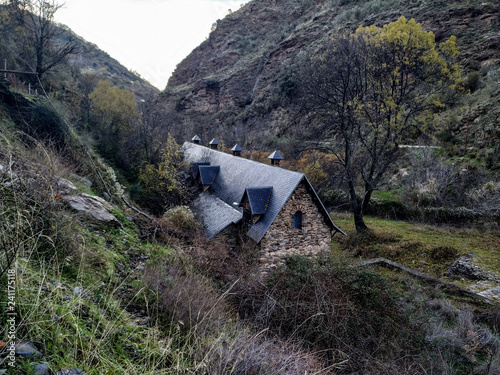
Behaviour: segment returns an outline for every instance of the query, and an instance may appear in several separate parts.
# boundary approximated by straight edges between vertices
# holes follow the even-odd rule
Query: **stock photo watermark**
[[[2,364],[2,367],[12,368],[15,367],[16,361],[17,318],[16,307],[16,270],[12,268],[7,271],[7,298],[5,312],[7,316],[6,319],[6,335],[7,341],[4,352],[6,356]]]

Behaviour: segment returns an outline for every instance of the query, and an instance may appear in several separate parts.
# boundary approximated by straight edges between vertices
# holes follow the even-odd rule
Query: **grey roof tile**
[[[257,223],[250,228],[248,236],[258,243],[265,234],[300,182],[304,181],[312,191],[314,196],[319,203],[320,209],[324,215],[326,221],[332,229],[343,233],[333,222],[304,174],[289,170],[264,164],[228,154],[196,144],[185,142],[180,150],[184,153],[185,160],[192,163],[201,162],[210,162],[211,165],[220,166],[220,170],[214,182],[207,191],[232,207],[240,203],[247,188],[253,188],[272,187],[272,192],[266,212]]]
[[[284,160],[284,158],[276,149],[272,154],[268,156],[269,159],[282,160]]]
[[[200,165],[199,168],[199,172],[202,184],[206,186],[207,185],[212,185],[216,177],[220,170],[220,166],[212,166]]]
[[[268,187],[254,188],[246,188],[245,194],[247,195],[251,210],[252,215],[262,215],[266,213],[269,202],[272,194],[273,189],[272,185]]]
[[[242,216],[242,212],[239,210],[229,205],[220,199],[207,193],[202,193],[192,202],[191,207],[196,213],[197,218],[203,222],[205,232],[211,238],[219,233],[233,223],[235,224],[241,220]]]

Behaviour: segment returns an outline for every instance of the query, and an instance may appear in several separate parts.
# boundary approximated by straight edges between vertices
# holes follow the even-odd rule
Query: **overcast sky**
[[[56,14],[57,21],[67,25],[77,34],[96,45],[129,69],[138,72],[141,76],[160,89],[164,89],[171,74],[179,62],[185,57],[209,35],[212,24],[218,19],[224,18],[230,9],[234,11],[249,0],[65,0],[65,5]]]

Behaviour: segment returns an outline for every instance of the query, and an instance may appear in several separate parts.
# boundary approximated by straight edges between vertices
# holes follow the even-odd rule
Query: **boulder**
[[[72,369],[67,369],[59,371],[56,372],[55,375],[86,375],[86,374],[83,370],[75,368],[70,368]]]
[[[33,364],[34,368],[34,374],[37,375],[50,375],[49,368],[49,366],[45,364]]]
[[[498,275],[492,272],[483,269],[476,264],[475,259],[475,253],[470,253],[462,256],[455,261],[446,273],[447,277],[457,276],[472,280],[481,280],[496,281],[500,281],[500,279]]]
[[[495,301],[500,301],[500,286],[496,286],[496,287],[491,288],[478,293],[480,295],[488,299]]]
[[[118,224],[118,221],[114,215],[109,212],[113,209],[113,206],[100,197],[90,195],[85,193],[83,193],[76,195],[65,195],[61,197],[61,200],[70,206],[71,208],[84,214],[90,216],[99,221]]]
[[[70,181],[66,179],[58,177],[56,177],[53,185],[57,194],[68,194],[72,191],[76,191],[77,189],[75,185]]]
[[[34,346],[34,345],[28,342],[21,340],[15,343],[15,351],[18,356],[25,358],[38,357],[42,357],[42,353],[39,352]]]

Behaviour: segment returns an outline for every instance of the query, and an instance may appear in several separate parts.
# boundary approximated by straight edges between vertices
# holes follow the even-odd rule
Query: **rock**
[[[35,375],[50,375],[49,368],[49,366],[45,364],[33,364],[34,366],[34,371]]]
[[[42,357],[42,353],[39,352],[31,343],[24,341],[21,340],[15,343],[15,349],[16,355],[20,356],[24,358],[38,357]]]
[[[86,374],[83,370],[75,368],[71,368],[73,369],[69,369],[61,370],[56,372],[55,375],[86,375]]]
[[[500,301],[500,286],[499,286],[477,293],[480,295],[488,299],[496,301]]]
[[[83,184],[89,187],[92,187],[92,182],[89,180],[85,178],[81,178],[80,181]]]
[[[65,195],[60,199],[66,203],[72,208],[84,214],[91,216],[96,220],[111,223],[119,223],[115,216],[108,211],[113,210],[113,206],[100,197],[90,195],[88,194],[82,193],[77,195]]]
[[[73,288],[73,294],[80,296],[85,297],[89,294],[84,289],[79,287],[77,287]]]
[[[110,200],[111,202],[111,197],[107,192],[103,192],[103,196],[105,200],[109,202]]]
[[[475,256],[473,253],[469,253],[458,258],[446,272],[446,276],[450,277],[453,276],[457,276],[465,278],[471,280],[479,280],[500,281],[500,277],[494,273],[486,270],[481,269],[475,262]]]
[[[70,181],[66,179],[62,178],[56,178],[55,182],[55,186],[57,194],[67,194],[71,192],[69,191],[76,190],[77,190],[76,186]]]

